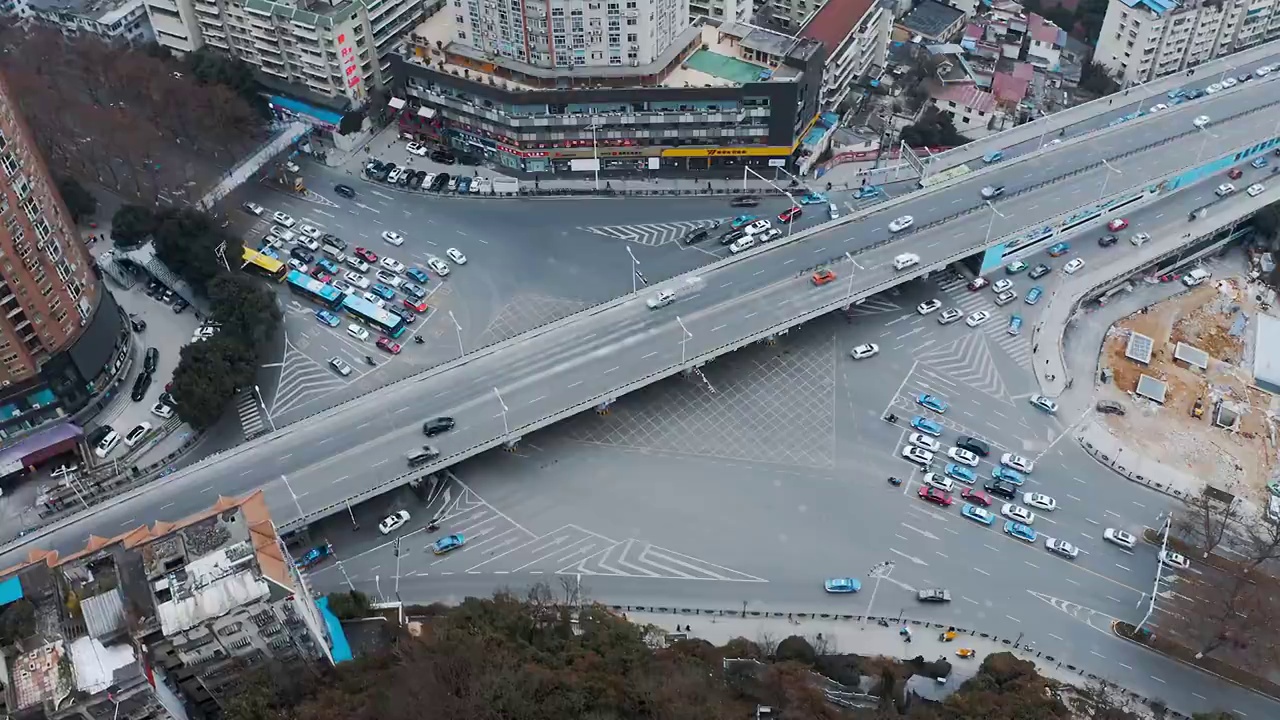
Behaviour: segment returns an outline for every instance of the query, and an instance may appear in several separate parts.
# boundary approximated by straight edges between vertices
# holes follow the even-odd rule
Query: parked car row
[[[385,162],[378,160],[370,160],[365,166],[364,170],[367,177],[374,180],[407,189],[441,193],[445,192],[477,194],[491,193],[493,189],[491,179],[484,177],[452,174],[445,172],[435,173],[398,166],[393,162]]]

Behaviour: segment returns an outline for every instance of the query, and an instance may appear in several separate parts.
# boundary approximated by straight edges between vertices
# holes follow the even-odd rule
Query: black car
[[[327,234],[322,235],[321,244],[333,247],[345,251],[348,246],[346,241],[334,235],[326,233]]]
[[[454,165],[458,160],[452,155],[443,151],[438,150],[430,153],[430,158],[432,161],[447,165]]]
[[[918,591],[917,597],[919,602],[940,603],[949,603],[951,600],[951,594],[948,589],[936,588],[931,589],[923,589]]]
[[[426,171],[416,171],[412,176],[409,183],[409,187],[412,189],[419,189],[426,177]]]
[[[189,303],[183,299],[179,299],[172,304],[172,311],[176,314],[181,314],[189,307]]]
[[[134,402],[139,402],[144,399],[151,383],[152,379],[152,373],[144,370],[144,372],[140,373],[136,379],[132,389],[131,397]]]
[[[397,315],[404,320],[407,325],[416,321],[416,315],[411,311],[399,305],[389,305],[387,310]]]
[[[110,425],[103,425],[91,431],[86,437],[86,442],[88,446],[96,446],[109,434],[114,431]]]
[[[984,485],[984,489],[989,493],[1009,500],[1013,500],[1017,498],[1017,488],[1013,485],[1004,481],[996,481],[992,483]]]
[[[740,229],[738,230],[731,230],[720,237],[720,245],[728,245],[745,236],[746,232]]]
[[[449,431],[455,426],[454,418],[443,416],[426,421],[423,426],[423,431],[425,435],[429,437]]]
[[[731,207],[754,207],[759,205],[759,201],[758,198],[751,196],[739,196],[731,199]]]
[[[158,349],[154,347],[150,347],[145,351],[144,362],[144,371],[147,373],[153,373],[156,371],[159,354]]]
[[[141,319],[131,318],[130,322],[132,329],[136,332],[142,332],[146,330],[147,326],[145,321]]]
[[[440,452],[429,445],[423,445],[419,450],[410,451],[407,455],[407,461],[410,467],[414,467],[423,464],[427,463],[439,457]]]
[[[709,230],[706,228],[698,228],[689,233],[684,237],[683,242],[686,244],[694,244],[706,239],[709,237]]]
[[[467,154],[457,155],[457,162],[467,166],[478,166],[482,163],[479,157]]]
[[[377,174],[376,179],[380,181],[385,181],[393,170],[397,167],[394,162],[390,162],[384,164]]]
[[[1113,401],[1102,400],[1097,402],[1096,409],[1099,413],[1119,415],[1123,416],[1126,412],[1124,406],[1117,402]]]
[[[451,179],[449,173],[441,172],[433,180],[429,189],[434,192],[439,192],[443,190]]]
[[[171,394],[167,392],[162,392],[159,397],[159,401],[164,404],[170,407],[177,407],[177,402]]]
[[[988,443],[978,438],[967,436],[962,436],[956,443],[956,447],[967,450],[981,457],[987,457],[990,453],[990,448]]]
[[[401,187],[407,187],[412,179],[415,175],[414,171],[410,170],[406,170],[401,173],[397,184]]]
[[[311,263],[314,259],[313,253],[301,247],[295,247],[290,250],[290,256],[304,263]]]
[[[1041,263],[1033,267],[1028,276],[1032,279],[1037,279],[1050,273],[1051,269],[1047,264]]]
[[[343,197],[354,198],[356,194],[353,188],[344,184],[339,184],[334,186],[334,191]]]
[[[1103,236],[1098,239],[1098,245],[1102,247],[1108,247],[1114,245],[1118,242],[1118,237],[1113,234]]]

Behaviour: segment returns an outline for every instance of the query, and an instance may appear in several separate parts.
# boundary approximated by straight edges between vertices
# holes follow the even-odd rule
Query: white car
[[[386,179],[387,184],[393,185],[398,184],[399,179],[406,170],[397,166],[389,172]]]
[[[914,253],[903,253],[894,258],[893,265],[894,269],[900,271],[914,266],[918,264],[920,260],[919,256]]]
[[[304,236],[315,240],[319,240],[323,234],[320,230],[310,225],[304,224],[298,228],[298,232]]]
[[[351,375],[354,369],[347,363],[340,358],[335,356],[329,359],[329,365],[341,375],[345,377]]]
[[[1224,85],[1221,83],[1213,83],[1205,89],[1206,94],[1211,95],[1220,92],[1224,89]]]
[[[748,224],[741,229],[749,236],[750,236],[767,231],[772,226],[768,220],[760,219]]]
[[[1160,553],[1160,559],[1167,564],[1178,569],[1188,569],[1190,564],[1187,558],[1176,552],[1165,550]]]
[[[939,315],[938,320],[939,324],[946,325],[959,320],[963,315],[962,311],[957,308],[947,308]]]
[[[1131,550],[1135,547],[1136,542],[1136,538],[1132,535],[1122,530],[1111,528],[1106,528],[1103,534],[1104,539],[1126,549]]]
[[[1229,77],[1222,80],[1222,85],[1224,89],[1234,87],[1238,82],[1236,78]]]
[[[347,329],[347,333],[352,337],[363,342],[369,338],[369,332],[365,328],[355,324],[350,324]]]
[[[1151,239],[1151,237],[1148,233],[1142,232],[1134,234],[1129,238],[1132,245],[1140,247]]]
[[[972,328],[977,327],[987,321],[991,316],[991,312],[984,310],[980,310],[969,315],[966,319],[966,324]]]
[[[448,275],[450,271],[449,266],[442,260],[432,256],[427,262],[428,267],[442,277]]]
[[[1009,503],[1007,503],[1002,506],[1001,514],[1007,518],[1019,523],[1030,526],[1034,523],[1035,515],[1026,508]]]
[[[406,150],[413,155],[422,156],[426,156],[429,152],[427,147],[417,142],[409,142],[406,147]]]
[[[371,292],[365,292],[361,294],[361,298],[370,303],[380,308],[385,308],[386,304],[384,300]]]
[[[909,441],[912,445],[931,452],[938,452],[941,448],[940,442],[929,436],[921,433],[912,433],[909,437]]]
[[[351,294],[353,290],[352,286],[344,280],[338,279],[331,279],[328,283],[340,292],[346,294]]]
[[[905,215],[896,219],[889,224],[888,228],[891,233],[895,233],[900,232],[912,226],[914,222],[914,218],[909,215]]]
[[[1070,559],[1075,559],[1079,553],[1079,549],[1067,541],[1050,538],[1046,538],[1046,549],[1054,553]]]
[[[1080,258],[1075,258],[1066,264],[1063,269],[1065,274],[1073,274],[1083,267],[1085,265],[1085,261]]]
[[[193,333],[193,341],[198,340],[206,340],[218,333],[218,327],[202,326]]]
[[[657,309],[665,306],[674,301],[676,294],[673,290],[663,290],[651,297],[645,302],[650,309]]]
[[[265,210],[262,206],[252,202],[247,202],[242,205],[244,210],[256,216],[262,216]]]
[[[149,422],[142,422],[133,428],[122,440],[127,447],[132,448],[138,444],[151,429],[152,427]]]
[[[470,187],[471,193],[476,194],[484,193],[489,191],[491,187],[491,179],[484,177],[474,177]]]
[[[1024,503],[1030,506],[1046,512],[1053,512],[1056,508],[1056,501],[1051,497],[1041,493],[1026,492],[1023,496]]]
[[[162,419],[168,419],[174,416],[174,408],[161,402],[158,402],[150,408],[150,412],[154,415]]]
[[[737,254],[755,246],[755,239],[753,235],[748,234],[735,241],[728,247],[731,254]]]
[[[1006,453],[1001,456],[1001,464],[1021,473],[1030,474],[1034,471],[1034,462],[1024,457],[1010,453]]]
[[[926,473],[923,478],[923,484],[946,492],[951,492],[954,488],[954,480],[938,473]]]
[[[391,533],[406,524],[410,518],[409,511],[401,510],[383,519],[379,524],[379,530],[381,534],[386,535]]]
[[[309,274],[310,270],[309,266],[305,263],[295,258],[291,258],[288,263],[289,267],[303,274]]]
[[[393,246],[401,246],[404,242],[404,238],[396,232],[390,231],[383,231],[381,234],[382,239]]]
[[[967,450],[957,447],[953,447],[948,450],[947,455],[949,458],[957,462],[970,467],[976,467],[979,463],[979,459],[977,455]]]
[[[873,343],[868,343],[854,347],[851,351],[851,357],[856,360],[866,359],[875,356],[879,351],[879,346]]]
[[[1010,290],[1013,288],[1013,282],[1008,279],[1000,279],[992,285],[993,292],[998,295]]]
[[[367,273],[370,269],[370,265],[358,257],[351,256],[346,259],[346,264],[359,273]]]
[[[939,309],[942,304],[940,300],[936,299],[932,299],[921,303],[917,307],[917,312],[921,315],[927,315]]]
[[[1056,414],[1058,407],[1055,401],[1045,396],[1039,394],[1030,396],[1029,400],[1031,404],[1041,410],[1050,414]]]
[[[932,453],[913,446],[907,446],[902,451],[902,457],[910,461],[925,466],[929,466],[932,462],[934,457]]]
[[[783,236],[782,230],[775,228],[771,228],[761,235],[757,240],[762,244],[770,242]]]
[[[296,241],[296,236],[293,232],[278,225],[273,225],[268,229],[268,233],[284,242],[292,243]]]
[[[1218,197],[1224,197],[1231,194],[1235,191],[1233,184],[1229,183],[1223,183],[1216,188],[1215,193]]]
[[[298,245],[304,247],[310,251],[315,252],[320,251],[320,245],[317,240],[307,237],[303,237],[298,240]]]
[[[352,271],[347,271],[343,276],[344,279],[353,286],[362,290],[366,289],[371,285],[370,280],[363,276]]]
[[[385,269],[380,269],[375,272],[375,277],[379,282],[388,286],[394,289],[399,289],[404,281],[394,273]]]
[[[1265,186],[1261,184],[1256,183],[1249,186],[1246,191],[1250,197],[1255,197],[1259,195],[1265,191]]]
[[[1196,117],[1193,121],[1193,125],[1198,128],[1205,128],[1212,120],[1206,115],[1201,115]]]
[[[405,265],[390,257],[384,256],[379,260],[379,264],[383,267],[395,273],[402,273],[406,270]]]
[[[290,215],[277,211],[272,213],[272,218],[275,223],[286,228],[291,228],[297,223]]]
[[[1168,105],[1163,103],[1158,103],[1150,108],[1149,112],[1153,112],[1151,113],[1162,111],[1168,109]]]
[[[455,263],[461,265],[466,264],[467,260],[466,256],[456,248],[450,248],[446,251],[446,255]]]
[[[1272,72],[1272,68],[1269,66],[1260,66],[1253,72],[1258,77],[1264,77]]]

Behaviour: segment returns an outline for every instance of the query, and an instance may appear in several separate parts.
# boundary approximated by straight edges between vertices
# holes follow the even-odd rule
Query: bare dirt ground
[[[1267,418],[1271,397],[1253,387],[1253,379],[1249,371],[1253,322],[1246,323],[1243,334],[1230,334],[1241,311],[1250,318],[1258,312],[1254,297],[1241,277],[1215,278],[1192,290],[1114,323],[1104,343],[1100,366],[1112,372],[1112,382],[1098,385],[1098,399],[1120,400],[1129,411],[1125,416],[1104,416],[1111,432],[1167,465],[1178,467],[1220,489],[1236,494],[1257,495],[1269,479],[1276,460]],[[1153,351],[1149,366],[1125,357],[1126,347],[1133,331],[1153,338]],[[1145,374],[1168,384],[1163,405],[1134,394],[1140,376]],[[1179,341],[1194,346],[1210,355],[1207,371],[1173,359]],[[1220,400],[1239,409],[1239,419],[1231,428],[1222,428],[1213,423],[1216,408]],[[1198,418],[1192,414],[1198,400],[1204,413]]]

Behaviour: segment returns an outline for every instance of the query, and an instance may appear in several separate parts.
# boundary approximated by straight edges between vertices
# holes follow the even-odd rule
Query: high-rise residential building
[[[33,622],[15,637],[3,637],[6,646],[22,648],[8,665],[5,700],[11,717],[41,706],[49,718],[160,720],[214,717],[245,671],[268,661],[294,667],[308,663],[331,664],[330,640],[324,619],[273,527],[261,490],[242,499],[220,498],[212,508],[177,522],[138,527],[113,538],[93,537],[84,549],[64,558],[51,551],[32,550],[26,563],[0,572],[0,613],[14,603],[26,603]]]
[[[1187,70],[1207,61],[1280,37],[1280,0],[1192,0],[1182,3],[1171,0],[1110,0],[1093,57],[1095,61],[1106,67],[1122,85],[1132,85],[1165,75]]]
[[[0,3],[0,14],[35,20],[60,27],[67,34],[87,33],[95,35],[107,41],[140,46],[153,40],[151,26],[142,0],[8,0]]]
[[[689,10],[692,17],[707,17],[726,22],[747,22],[751,20],[754,9],[753,0],[689,0]]]
[[[76,231],[25,121],[20,117],[4,83],[0,81],[0,164],[4,175],[0,185],[0,439],[11,437],[57,419],[88,411],[117,378],[130,349],[130,333],[122,313],[108,291],[97,281],[88,252]]]
[[[886,68],[889,43],[893,24],[893,6],[891,0],[829,0],[817,13],[813,14],[798,32],[798,36],[821,41],[828,52],[822,89],[821,102],[823,110],[835,110],[858,87],[869,89]]]

